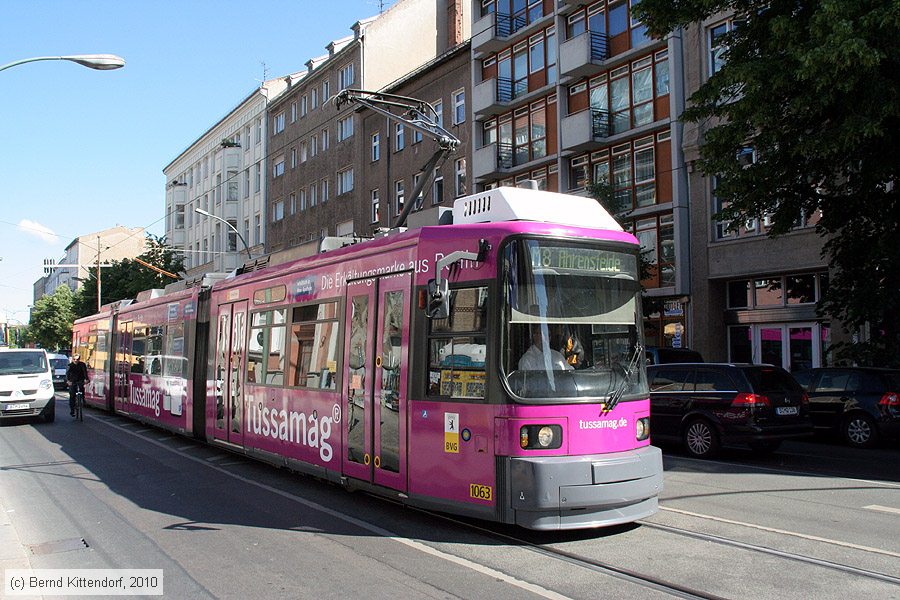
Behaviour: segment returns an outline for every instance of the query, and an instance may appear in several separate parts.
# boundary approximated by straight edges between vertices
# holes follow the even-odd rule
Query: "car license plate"
[[[786,406],[782,407],[776,407],[776,414],[784,416],[791,415],[795,415],[799,413],[798,407],[794,406]]]
[[[6,406],[6,410],[12,410],[27,409],[31,406],[27,403],[19,403],[15,404],[9,404]]]

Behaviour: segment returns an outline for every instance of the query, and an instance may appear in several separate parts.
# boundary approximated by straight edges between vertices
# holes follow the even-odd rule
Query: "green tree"
[[[27,332],[28,339],[46,349],[56,349],[69,348],[71,344],[72,332],[72,327],[74,320],[74,296],[68,286],[60,285],[52,295],[45,295],[38,299],[33,306]]]
[[[767,213],[774,222],[768,235],[775,236],[789,232],[801,218],[817,217],[816,230],[825,240],[824,252],[833,273],[819,312],[837,317],[852,334],[868,328],[869,340],[839,347],[839,356],[867,364],[900,366],[900,244],[896,243],[900,224],[898,177],[900,149],[900,4],[895,0],[775,0],[642,0],[634,11],[654,35],[662,35],[722,12],[737,13],[737,27],[723,38],[724,65],[692,95],[683,120],[708,125],[698,167],[708,176],[717,175],[716,195],[728,204],[716,218],[734,225]],[[754,162],[737,160],[748,147],[755,150]]]
[[[101,267],[101,302],[105,304],[128,298],[135,298],[140,291],[162,287],[176,280],[131,259],[124,259],[120,261],[112,261],[108,267]],[[137,257],[142,261],[173,274],[177,274],[183,270],[183,257],[165,243],[165,239],[148,234],[146,244],[146,251]],[[97,269],[92,269],[76,297],[75,312],[79,318],[97,312]]]

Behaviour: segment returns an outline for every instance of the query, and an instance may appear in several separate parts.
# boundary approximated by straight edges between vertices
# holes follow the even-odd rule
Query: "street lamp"
[[[227,220],[212,214],[198,207],[195,207],[195,212],[204,216],[206,216],[222,222],[232,230],[234,231],[245,247],[249,260],[253,260],[250,249],[245,239],[234,225],[233,225]]]
[[[35,57],[18,60],[0,66],[0,71],[22,64],[32,62],[50,60],[62,60],[74,62],[86,67],[97,70],[111,70],[120,68],[125,65],[125,60],[118,56],[110,54],[92,54],[88,55],[49,56],[41,57]]]

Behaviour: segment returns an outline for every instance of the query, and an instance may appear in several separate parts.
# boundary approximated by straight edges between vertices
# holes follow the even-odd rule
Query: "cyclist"
[[[70,416],[76,416],[75,410],[76,394],[79,390],[84,395],[84,388],[85,384],[88,380],[88,374],[86,364],[82,363],[78,354],[74,354],[72,360],[67,369],[66,378],[69,384],[69,396]]]

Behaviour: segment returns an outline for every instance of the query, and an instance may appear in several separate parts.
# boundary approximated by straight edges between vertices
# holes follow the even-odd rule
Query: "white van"
[[[53,377],[50,362],[44,349],[20,349],[0,348],[0,419],[41,416],[47,423],[55,420],[55,406]]]

